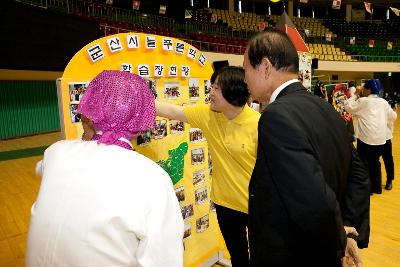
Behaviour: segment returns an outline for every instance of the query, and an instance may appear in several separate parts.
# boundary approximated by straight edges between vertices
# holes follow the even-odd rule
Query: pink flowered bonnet
[[[146,81],[139,76],[132,73],[113,70],[105,70],[96,76],[90,83],[79,105],[77,112],[92,120],[95,130],[103,132],[97,143],[112,144],[116,143],[119,138],[123,137],[129,140],[137,136],[141,132],[154,127],[155,123],[155,110],[154,97]]]

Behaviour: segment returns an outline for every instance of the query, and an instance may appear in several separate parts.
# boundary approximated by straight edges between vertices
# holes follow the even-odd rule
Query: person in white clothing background
[[[395,120],[397,116],[396,112],[394,112],[386,100],[379,97],[379,93],[383,89],[381,82],[377,79],[371,79],[366,81],[364,85],[358,88],[353,96],[344,103],[346,111],[350,113],[357,119],[356,122],[355,133],[357,140],[357,150],[361,159],[362,159],[369,171],[371,182],[371,193],[382,194],[381,173],[381,168],[379,159],[383,152],[383,147],[386,142],[387,126]]]
[[[394,163],[392,151],[392,141],[393,135],[394,121],[390,121],[388,125],[387,126],[387,139],[385,144],[383,148],[382,157],[384,164],[386,172],[386,180],[385,189],[387,190],[391,190],[393,186],[392,182],[394,179]],[[391,107],[395,109],[394,105]]]
[[[102,71],[90,84],[79,106],[78,111],[82,118],[84,133],[82,140],[63,140],[52,145],[45,151],[43,160],[37,165],[37,172],[43,176],[37,200],[32,207],[27,246],[26,267],[55,266],[86,266],[90,267],[131,266],[157,267],[162,266],[183,266],[183,240],[184,227],[182,215],[170,178],[166,172],[154,162],[133,150],[129,141],[141,132],[154,127],[155,119],[155,107],[153,95],[145,80],[136,75],[119,71]],[[69,162],[74,162],[74,168],[70,166]]]
[[[355,83],[352,81],[351,80],[348,84],[348,89],[350,90],[351,94],[352,97],[354,95],[356,90]]]

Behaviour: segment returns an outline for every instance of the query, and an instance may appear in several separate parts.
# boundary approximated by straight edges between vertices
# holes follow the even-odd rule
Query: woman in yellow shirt
[[[257,145],[257,127],[260,114],[252,109],[247,105],[249,94],[244,78],[244,70],[239,67],[229,66],[216,71],[211,78],[211,105],[206,104],[186,107],[156,101],[157,115],[188,123],[194,128],[200,128],[206,137],[213,158],[213,175],[211,191],[211,199],[216,205],[217,216],[219,225],[230,255],[233,267],[244,267],[249,266],[248,244],[246,235],[248,204],[248,185],[255,164]]]

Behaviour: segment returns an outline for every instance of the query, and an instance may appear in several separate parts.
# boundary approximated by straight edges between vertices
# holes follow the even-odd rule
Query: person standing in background
[[[351,94],[350,97],[354,95],[356,90],[355,83],[352,81],[351,80],[348,84],[348,89],[349,89]]]
[[[379,159],[383,152],[383,148],[387,138],[387,126],[393,123],[397,116],[396,112],[393,111],[388,102],[379,96],[380,91],[383,89],[381,83],[378,79],[371,79],[366,81],[362,87],[357,88],[354,96],[344,102],[345,110],[353,115],[353,117],[357,118],[355,130],[355,134],[357,139],[357,151],[368,169],[371,183],[370,193],[382,194],[381,171],[381,167]]]
[[[394,121],[389,121],[387,127],[387,134],[386,139],[387,139],[385,144],[383,147],[382,157],[384,164],[386,172],[386,180],[385,189],[387,190],[391,190],[393,186],[392,181],[393,183],[394,177],[394,163],[392,151],[392,141],[393,135]]]

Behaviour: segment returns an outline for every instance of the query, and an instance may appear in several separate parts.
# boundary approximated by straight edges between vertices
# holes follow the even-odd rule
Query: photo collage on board
[[[73,82],[68,84],[69,90],[69,108],[71,121],[72,123],[76,123],[81,121],[80,114],[77,114],[77,111],[79,103],[83,96],[86,91],[89,82]]]
[[[205,214],[197,213],[197,207],[202,207],[207,206],[207,212],[215,211],[215,208],[209,196],[210,192],[207,182],[207,172],[209,173],[212,168],[210,158],[205,147],[206,145],[206,139],[201,129],[197,128],[190,128],[190,125],[181,121],[157,117],[154,128],[141,133],[136,140],[138,146],[146,146],[151,145],[153,141],[169,143],[170,138],[188,138],[189,147],[190,153],[188,158],[190,157],[187,168],[193,169],[190,183],[194,186],[186,183],[178,183],[175,188],[175,194],[181,206],[181,211],[185,224],[184,241],[190,239],[192,233],[192,226],[196,226],[195,233],[201,234],[209,228],[209,213]],[[146,78],[150,88],[154,95],[155,99],[184,106],[210,103],[211,99],[211,85],[209,80],[188,77],[186,83],[181,80],[171,80],[161,81],[158,79]],[[200,90],[204,87],[204,91]],[[204,211],[204,208],[199,209]]]

